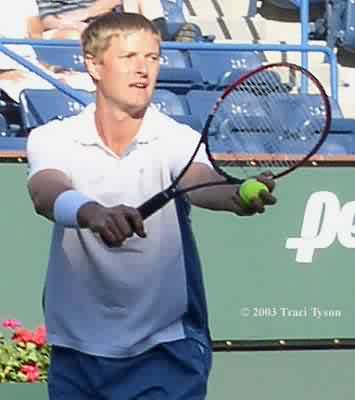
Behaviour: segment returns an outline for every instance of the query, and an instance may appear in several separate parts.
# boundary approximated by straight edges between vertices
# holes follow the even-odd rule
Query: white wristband
[[[56,199],[54,203],[53,211],[54,219],[57,223],[62,225],[66,227],[78,228],[79,224],[77,219],[77,215],[80,208],[85,204],[93,201],[92,199],[75,190],[69,190],[60,194]]]

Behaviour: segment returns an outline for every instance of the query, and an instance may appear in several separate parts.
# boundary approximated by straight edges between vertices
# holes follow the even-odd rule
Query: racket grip
[[[164,191],[157,194],[145,202],[137,208],[143,219],[145,219],[149,217],[157,211],[164,206],[170,201],[172,197],[167,191]]]

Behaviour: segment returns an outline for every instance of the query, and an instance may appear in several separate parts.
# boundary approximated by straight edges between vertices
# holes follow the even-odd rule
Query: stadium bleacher
[[[209,51],[189,50],[188,54],[192,67],[200,71],[203,81],[208,89],[215,89],[221,79],[222,80],[226,73],[231,72],[237,69],[252,69],[262,65],[264,58],[262,54],[255,52],[243,52],[221,51],[215,51],[211,50]]]
[[[182,122],[186,123],[200,131],[214,102],[224,88],[250,70],[268,62],[268,56],[265,52],[256,50],[244,51],[221,51],[219,41],[216,41],[209,50],[196,48],[196,49],[163,48],[160,61],[161,67],[153,102],[158,108]],[[18,108],[20,112],[22,131],[9,129],[10,124],[6,119],[6,114],[1,115],[3,120],[1,136],[21,136],[26,136],[31,129],[55,118],[63,118],[80,112],[83,106],[63,93],[53,89],[26,89],[21,92]],[[39,61],[55,68],[85,73],[81,49],[71,41],[70,45],[63,44],[56,48],[50,45],[32,45]],[[352,17],[353,5],[351,1],[341,0],[325,9],[331,31],[327,33],[328,44],[332,41],[336,44],[349,44],[353,41]],[[203,10],[198,0],[188,2],[164,0],[162,2],[170,28],[175,29],[183,23],[197,20],[196,10]],[[343,110],[339,100],[331,97],[333,115],[332,130],[338,134],[332,141],[340,140],[341,135],[354,133],[354,122]],[[210,18],[214,8],[216,18],[221,22],[224,16],[223,8],[228,9],[229,5],[228,0],[222,0],[218,3],[214,2],[205,7]],[[300,8],[301,4],[300,0],[263,0],[262,7],[269,3],[282,9]],[[244,1],[243,8],[251,10],[255,5],[253,0]],[[324,7],[324,0],[310,1],[310,6]],[[80,91],[89,102],[93,100],[93,94],[85,91]],[[250,119],[250,125],[253,126],[252,117],[260,117],[260,112],[256,108]],[[245,103],[249,109],[252,97],[245,96]],[[273,77],[276,90],[280,83],[277,76]],[[336,147],[332,147],[338,152],[345,146]],[[284,57],[287,52],[280,51],[280,58]],[[284,106],[287,112],[287,105],[280,105],[281,110]],[[255,20],[260,17],[256,11]],[[213,36],[216,32],[207,32]],[[340,34],[344,40],[339,41]],[[233,43],[233,37],[228,43]],[[297,100],[302,102],[302,96]],[[225,23],[230,16],[226,16]],[[298,22],[300,29],[302,23]],[[347,24],[345,31],[343,25]],[[47,107],[50,101],[51,107]],[[334,34],[335,29],[338,33]]]
[[[42,125],[54,119],[62,119],[79,113],[84,109],[84,105],[83,105],[57,90],[45,89],[24,89],[20,95],[20,99],[22,122],[25,130],[29,131],[34,128]],[[94,101],[94,95],[89,92],[81,91],[81,94],[88,104]]]
[[[0,135],[1,137],[5,137],[8,136],[8,126],[7,122],[5,118],[1,113],[0,116]]]
[[[301,6],[302,0],[269,0],[272,4],[278,7],[286,9],[299,9]],[[309,4],[312,6],[313,5],[319,5],[324,4],[325,0],[309,0]]]
[[[66,69],[79,72],[86,72],[83,58],[81,50],[79,47],[67,46],[63,45],[56,48],[55,52],[51,46],[42,46],[34,47],[34,50],[38,59],[41,63],[50,65],[59,68]]]

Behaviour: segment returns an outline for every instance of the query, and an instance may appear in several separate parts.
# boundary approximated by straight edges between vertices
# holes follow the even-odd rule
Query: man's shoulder
[[[171,116],[159,110],[153,105],[150,109],[149,117],[149,121],[155,128],[157,133],[162,137],[178,137],[178,135],[195,135],[200,133],[194,129],[190,125],[178,121]]]
[[[84,127],[87,122],[84,116],[80,114],[80,115],[71,116],[63,119],[56,119],[51,121],[32,130],[29,136],[29,140],[49,141],[49,142],[53,143],[58,141],[67,143],[75,140],[78,135]]]

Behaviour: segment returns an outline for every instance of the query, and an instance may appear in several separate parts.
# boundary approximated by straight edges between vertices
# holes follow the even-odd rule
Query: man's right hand
[[[135,234],[142,238],[146,237],[142,218],[137,209],[123,205],[112,207],[106,207],[94,202],[83,205],[79,210],[78,215],[78,221],[81,228],[89,228],[92,232],[97,233],[108,247],[118,247],[122,245],[125,240],[131,237]]]

